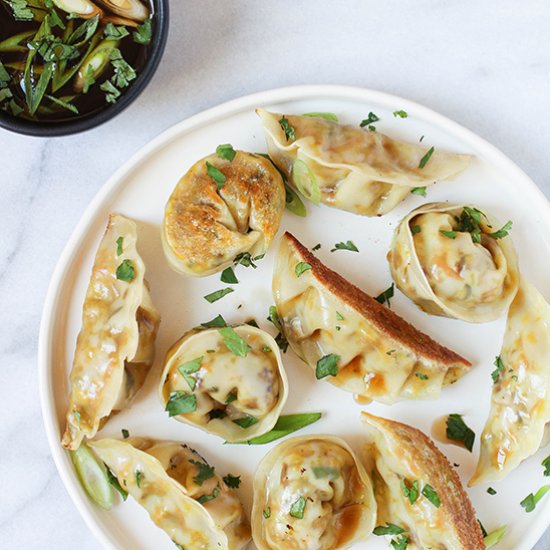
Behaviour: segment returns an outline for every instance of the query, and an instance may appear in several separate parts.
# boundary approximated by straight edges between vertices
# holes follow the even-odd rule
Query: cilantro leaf
[[[362,120],[360,124],[360,127],[370,126],[374,123],[379,121],[380,119],[377,115],[370,111],[367,118]]]
[[[412,189],[411,190],[411,194],[418,195],[424,197],[428,196],[427,195],[426,185],[421,187],[415,187]]]
[[[491,237],[495,239],[500,239],[505,237],[508,236],[508,235],[512,228],[513,223],[510,219],[502,228],[494,232],[487,234]]]
[[[398,111],[393,111],[393,116],[396,117],[403,118],[407,118],[408,116],[407,112],[403,110],[396,110]]]
[[[435,150],[436,149],[432,146],[421,159],[419,163],[419,169],[423,169],[429,161]]]
[[[197,485],[202,486],[205,481],[213,477],[215,472],[215,468],[203,462],[197,461],[189,458],[189,462],[198,468],[198,472],[193,478],[193,480]]]
[[[222,273],[220,279],[223,282],[229,284],[238,284],[239,282],[234,272],[232,267],[229,267],[222,271]]]
[[[440,499],[436,491],[428,484],[427,484],[423,487],[422,491],[422,495],[430,501],[436,508],[440,507],[441,503]]]
[[[378,536],[391,535],[397,535],[402,534],[406,532],[406,530],[392,523],[386,522],[386,526],[378,526],[374,529],[373,534]]]
[[[295,273],[297,277],[300,277],[305,271],[313,269],[312,268],[312,267],[309,263],[305,262],[300,262],[296,264],[295,269]]]
[[[233,292],[235,290],[232,288],[227,288],[218,290],[209,294],[204,296],[203,298],[210,303],[216,302],[217,301],[224,297],[228,294]]]
[[[227,325],[226,321],[225,320],[221,314],[220,314],[210,321],[203,323],[201,323],[201,326],[207,328],[213,328],[226,327]]]
[[[212,500],[216,498],[218,495],[221,488],[219,482],[216,487],[211,494],[207,495],[203,495],[196,499],[200,504],[203,504]]]
[[[197,403],[196,395],[181,391],[175,391],[170,393],[168,402],[167,403],[165,409],[169,414],[170,417],[188,413],[196,411]]]
[[[287,141],[295,141],[296,139],[295,132],[294,128],[290,125],[288,120],[287,118],[283,116],[280,120],[279,118],[279,123],[281,126],[285,134]]]
[[[231,144],[222,144],[217,146],[216,151],[217,154],[220,159],[227,160],[231,162],[236,156],[236,152]]]
[[[135,269],[133,264],[131,260],[126,259],[117,267],[116,274],[116,278],[123,281],[128,282],[132,281],[135,277]]]
[[[496,356],[495,358],[494,365],[496,368],[495,370],[491,372],[491,377],[493,381],[494,384],[499,380],[500,374],[504,372],[504,368],[505,368],[500,356]]]
[[[146,19],[142,24],[137,27],[137,31],[133,32],[132,36],[134,41],[135,42],[142,45],[147,45],[150,43],[152,35],[152,23],[151,19]]]
[[[241,476],[234,476],[231,474],[227,474],[227,475],[223,477],[223,480],[226,485],[230,488],[239,488],[239,487],[241,483]]]
[[[452,440],[462,442],[466,448],[471,452],[474,444],[475,436],[475,432],[465,424],[460,414],[451,414],[447,416],[446,427],[446,437]]]
[[[210,163],[211,162],[206,161],[207,171],[208,176],[216,183],[218,191],[222,188],[226,181],[226,177],[220,170]]]
[[[394,283],[392,283],[391,286],[375,297],[374,299],[381,304],[387,303],[388,307],[392,307],[390,305],[390,300],[394,295]]]
[[[245,340],[238,335],[232,327],[224,327],[224,328],[217,329],[224,339],[224,343],[229,350],[234,354],[241,357],[246,357],[249,352],[251,348]]]
[[[306,505],[306,501],[305,497],[301,496],[291,505],[289,513],[292,517],[299,519],[303,519],[305,507]]]
[[[331,253],[337,250],[346,250],[350,251],[359,252],[359,251],[355,244],[350,240],[349,240],[344,243],[345,242],[340,242],[335,244],[333,249],[331,249]]]
[[[342,358],[338,355],[332,353],[323,357],[317,361],[315,374],[318,380],[322,379],[328,376],[337,376],[338,372],[338,368],[337,363]]]

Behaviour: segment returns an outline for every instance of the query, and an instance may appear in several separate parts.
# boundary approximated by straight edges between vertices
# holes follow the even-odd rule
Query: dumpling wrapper
[[[70,378],[70,391],[66,430],[62,440],[63,447],[75,451],[84,438],[92,438],[113,412],[126,408],[143,384],[154,359],[154,344],[160,320],[160,316],[152,303],[147,283],[144,278],[145,266],[136,248],[137,240],[137,228],[134,222],[120,215],[112,214],[96,255],[83,307],[82,326],[77,341]],[[128,281],[117,278],[117,271],[124,262],[127,267],[127,276],[134,269],[134,278]]]
[[[524,460],[538,451],[545,438],[545,428],[550,421],[550,306],[533,285],[522,279],[519,289],[509,311],[500,357],[504,367],[492,389],[491,406],[489,416],[481,436],[480,456],[476,471],[468,484],[473,485],[501,480],[513,470]]]
[[[220,159],[217,154],[210,155],[195,163],[177,184],[167,203],[162,228],[163,250],[170,266],[176,271],[191,276],[206,276],[222,270],[231,265],[238,254],[247,253],[254,257],[264,254],[278,231],[285,206],[286,194],[282,177],[270,161],[258,155],[238,151],[232,161]],[[207,162],[223,173],[226,179],[220,189],[207,172]]]
[[[339,356],[337,375],[324,377],[327,381],[345,390],[373,400],[390,403],[400,399],[437,398],[442,386],[455,382],[468,371],[471,365],[467,360],[436,342],[416,329],[388,308],[382,305],[323,264],[290,234],[286,233],[281,240],[274,271],[273,292],[283,331],[293,350],[315,371],[318,360],[331,354]],[[295,267],[301,261],[312,267],[297,277]]]
[[[252,512],[252,525],[253,539],[259,550],[311,550],[332,550],[347,548],[356,542],[366,539],[375,527],[376,507],[371,482],[364,469],[349,446],[339,438],[325,435],[312,435],[287,439],[272,449],[259,464],[254,479],[254,500]],[[300,499],[304,499],[303,518],[293,517],[292,508]]]
[[[235,354],[225,343],[225,338],[218,328],[192,330],[187,333],[168,350],[159,387],[160,399],[166,407],[173,391],[196,396],[196,410],[173,417],[178,420],[224,438],[227,442],[241,442],[263,434],[272,429],[280,415],[288,395],[288,383],[279,348],[274,339],[267,332],[249,325],[240,325],[232,329],[251,348],[244,357]],[[181,365],[201,359],[192,369],[198,369],[184,376],[180,369]]]
[[[367,430],[369,441],[365,448],[364,456],[368,471],[372,478],[378,509],[377,525],[393,524],[407,531],[403,535],[409,539],[407,550],[431,548],[440,549],[485,550],[482,532],[477,520],[475,511],[461,483],[458,475],[429,437],[419,430],[407,425],[363,412],[361,418]],[[410,489],[414,481],[418,481],[418,496],[413,505],[403,491],[403,484]],[[423,493],[427,484],[433,489],[441,502],[437,508]]]
[[[414,210],[401,221],[395,232],[388,258],[393,279],[401,291],[427,313],[445,316],[470,322],[487,322],[497,319],[506,311],[516,294],[519,282],[519,268],[514,246],[509,236],[497,240],[488,235],[501,227],[498,221],[486,213],[481,218],[481,243],[474,243],[470,233],[458,231],[456,217],[460,217],[464,206],[445,203],[428,203]],[[456,231],[454,240],[440,231]],[[415,234],[410,230],[415,227]]]
[[[195,480],[201,473],[200,463],[208,466],[207,462],[195,451],[184,445],[173,442],[155,442],[147,439],[131,438],[124,441],[104,438],[87,443],[117,478],[121,486],[142,506],[146,509],[154,523],[168,534],[171,540],[185,548],[200,550],[242,550],[250,539],[250,528],[242,506],[234,491],[227,486],[219,475],[212,471],[210,477],[202,476],[202,485]]]
[[[467,168],[470,159],[469,155],[451,153],[435,150],[423,168],[418,167],[430,148],[394,140],[380,133],[364,130],[358,126],[344,125],[321,117],[284,115],[257,109],[265,130],[269,155],[277,166],[303,195],[314,202],[359,214],[370,216],[379,216],[387,213],[408,196],[414,187],[430,186],[438,181],[451,179]],[[284,116],[294,131],[296,140],[288,140],[280,121]]]

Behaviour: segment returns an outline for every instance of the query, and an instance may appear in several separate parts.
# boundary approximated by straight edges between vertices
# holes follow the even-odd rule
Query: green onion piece
[[[463,443],[466,448],[471,452],[475,441],[475,432],[465,424],[460,414],[449,414],[446,423],[446,434],[447,438],[456,441]]]
[[[220,280],[225,283],[230,284],[238,284],[239,282],[234,272],[232,267],[228,267],[222,272]]]
[[[102,508],[106,510],[111,510],[113,503],[113,493],[111,485],[108,478],[107,469],[103,463],[98,461],[92,452],[83,442],[76,451],[70,451],[71,458],[76,470],[78,476],[85,491],[92,500]]]
[[[301,116],[313,117],[317,117],[336,122],[338,122],[338,118],[336,114],[328,112],[308,112],[310,113],[305,113]]]
[[[319,205],[321,198],[321,193],[314,174],[309,167],[304,161],[297,159],[294,163],[292,169],[292,179],[296,187],[301,194],[316,205]]]
[[[505,534],[507,526],[505,525],[488,534],[488,535],[484,537],[485,548],[487,549],[492,547],[502,540]]]
[[[299,413],[297,414],[284,415],[280,416],[272,430],[263,435],[235,444],[261,445],[266,444],[286,436],[296,431],[316,422],[322,417],[322,413]]]
[[[204,296],[204,299],[210,303],[212,303],[219,300],[228,294],[234,292],[233,288],[224,288],[226,289],[221,289]]]

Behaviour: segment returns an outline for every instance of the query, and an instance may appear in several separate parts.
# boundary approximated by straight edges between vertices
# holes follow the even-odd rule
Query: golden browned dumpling
[[[413,188],[433,185],[436,181],[451,179],[467,167],[470,159],[469,155],[450,153],[427,147],[398,141],[380,133],[364,130],[358,126],[344,125],[322,117],[287,115],[256,109],[263,123],[270,157],[289,180],[305,197],[317,204],[322,203],[332,207],[368,216],[384,215],[408,196]]]
[[[286,233],[281,239],[273,276],[273,293],[283,331],[292,348],[315,372],[317,379],[323,379],[345,390],[373,400],[389,403],[402,399],[437,398],[443,386],[454,382],[467,373],[471,365],[467,360],[436,342],[416,329],[388,308],[382,305],[323,264],[290,234]]]
[[[456,205],[445,203],[430,203],[417,208],[406,216],[397,227],[388,256],[392,276],[399,289],[426,312],[472,322],[485,322],[497,319],[505,312],[517,292],[519,275],[516,253],[510,237],[511,222],[502,226],[485,212],[471,205]]]
[[[78,337],[70,378],[70,390],[66,429],[62,442],[63,446],[72,450],[77,449],[84,438],[92,438],[112,412],[126,408],[143,384],[154,359],[154,345],[160,317],[152,303],[148,287],[144,278],[145,266],[137,250],[137,228],[134,222],[120,215],[111,215],[106,231],[100,243],[95,259],[82,313],[82,327]]]
[[[252,530],[255,544],[261,550],[332,550],[348,548],[354,543],[366,539],[372,531],[376,516],[376,508],[370,479],[348,445],[339,438],[323,435],[290,438],[276,446],[259,464],[254,481],[254,503],[252,513]]]
[[[192,330],[184,335],[168,352],[159,386],[160,397],[170,416],[232,442],[244,441],[263,434],[272,429],[279,417],[288,395],[288,384],[279,349],[274,339],[265,331],[247,324],[239,326]]]
[[[516,296],[510,307],[501,351],[495,362],[490,413],[481,437],[480,457],[477,469],[469,485],[501,480],[541,447],[550,418],[550,306],[534,286],[523,279]]]
[[[232,264],[236,257],[246,252],[255,258],[264,254],[278,230],[285,205],[285,190],[282,178],[271,162],[260,156],[238,150],[232,160],[214,154],[204,158],[194,164],[178,183],[167,203],[162,228],[163,249],[170,265],[176,271],[193,276],[206,276],[222,270]]]
[[[173,542],[183,548],[202,550],[242,550],[250,539],[250,526],[236,493],[216,471],[197,452],[186,446],[170,441],[160,442],[139,438],[131,438],[124,441],[103,438],[88,444],[112,472],[122,487],[146,509],[154,523],[166,532]]]
[[[424,433],[410,426],[362,412],[362,418],[369,437],[364,456],[368,471],[372,477],[378,509],[378,534],[382,534],[388,523],[399,529],[392,529],[391,534],[395,535],[393,547],[414,550],[434,549],[441,550],[484,550],[485,546],[482,533],[473,507],[455,471],[444,456]]]

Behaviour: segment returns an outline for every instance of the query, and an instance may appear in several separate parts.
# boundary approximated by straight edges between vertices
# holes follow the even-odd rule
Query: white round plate
[[[98,436],[120,437],[122,427],[132,434],[182,441],[199,450],[221,473],[242,474],[240,497],[250,512],[252,497],[252,479],[258,461],[277,443],[261,446],[226,446],[221,439],[168,418],[156,394],[162,360],[169,346],[190,328],[221,313],[230,324],[256,318],[262,328],[275,332],[265,318],[272,302],[271,281],[275,243],[256,270],[239,266],[236,271],[240,284],[234,286],[235,292],[210,305],[201,296],[224,287],[218,274],[199,279],[185,278],[170,270],[161,250],[160,229],[165,203],[177,181],[195,161],[213,152],[218,144],[231,143],[236,148],[256,152],[266,151],[262,127],[253,109],[260,106],[280,112],[298,114],[315,111],[335,112],[344,123],[358,124],[371,110],[379,116],[378,131],[416,144],[423,135],[423,145],[475,155],[470,167],[456,181],[439,183],[428,188],[428,199],[413,195],[383,218],[368,218],[308,203],[308,218],[300,218],[286,211],[280,231],[288,230],[307,246],[323,245],[317,253],[322,261],[373,296],[391,285],[386,255],[395,224],[410,210],[427,201],[473,202],[490,211],[501,221],[513,220],[512,236],[519,254],[522,273],[550,299],[550,210],[548,202],[532,181],[498,150],[463,127],[422,106],[394,96],[362,89],[334,86],[309,86],[273,90],[238,99],[197,115],[172,127],[145,147],[111,177],[84,214],[58,262],[44,307],[39,346],[39,363],[42,409],[51,451],[64,484],[89,527],[106,548],[173,550],[172,541],[148,519],[146,512],[130,498],[106,513],[94,505],[83,492],[68,456],[59,443],[65,423],[69,373],[77,335],[81,324],[81,309],[96,249],[110,212],[118,212],[137,220],[139,228],[138,248],[145,262],[153,299],[162,316],[156,363],[132,407],[112,418]],[[439,400],[402,402],[392,406],[356,404],[353,396],[323,381],[316,381],[312,371],[289,350],[284,358],[290,382],[290,395],[283,413],[323,411],[323,419],[299,433],[329,433],[339,435],[358,450],[364,437],[358,414],[363,407],[376,414],[409,423],[429,434],[434,420],[448,413],[461,413],[477,435],[473,454],[455,446],[437,444],[457,468],[464,483],[471,477],[477,460],[480,435],[488,413],[494,357],[499,353],[506,318],[479,325],[426,315],[397,290],[390,307],[418,328],[472,361],[475,368],[457,383],[443,391]],[[498,493],[491,497],[484,486],[467,489],[481,521],[489,532],[506,523],[508,531],[499,549],[530,550],[549,524],[550,495],[529,515],[519,504],[522,499],[545,483],[541,462],[546,453],[542,450],[525,462],[503,482],[492,484]],[[386,538],[373,536],[354,548],[387,549]],[[335,243],[352,239],[361,252],[330,251]],[[406,120],[392,116],[394,109],[408,112]]]

